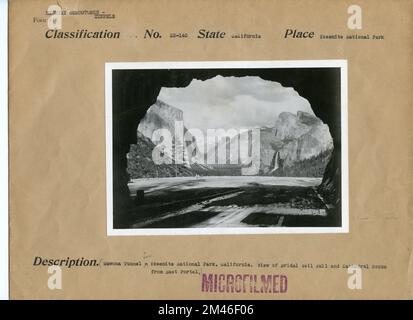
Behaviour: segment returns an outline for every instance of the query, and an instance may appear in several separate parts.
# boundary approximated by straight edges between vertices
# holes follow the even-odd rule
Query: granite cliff
[[[216,151],[224,146],[227,150],[227,164],[205,165],[200,153],[194,137],[186,141],[179,134],[175,135],[177,129],[176,122],[181,122],[183,132],[187,134],[187,129],[183,123],[183,111],[159,100],[158,100],[153,104],[139,124],[137,132],[137,144],[131,145],[130,151],[128,155],[128,172],[131,178],[148,177],[190,176],[199,175],[240,175],[240,169],[247,161],[241,157],[236,165],[230,165],[230,154],[229,150],[230,144],[236,143],[235,139],[240,139],[240,135],[222,139],[215,147]],[[288,112],[283,112],[275,119],[274,126],[258,128],[260,132],[259,175],[322,177],[333,150],[333,142],[328,126],[315,116],[309,113],[300,111],[295,114]],[[157,165],[153,162],[152,151],[159,141],[152,140],[154,132],[159,129],[168,129],[174,139],[171,148],[164,150],[165,156],[171,160],[172,164]],[[181,152],[180,158],[184,161],[176,165],[176,151]],[[257,157],[257,153],[251,157]]]

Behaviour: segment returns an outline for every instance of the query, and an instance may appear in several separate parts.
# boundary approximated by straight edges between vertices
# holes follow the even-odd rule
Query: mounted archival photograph
[[[258,66],[254,68],[234,67],[234,63],[221,62],[218,68],[209,68],[193,62],[194,68],[154,68],[120,64],[107,64],[107,75],[110,79],[109,98],[107,105],[108,173],[108,222],[111,230],[123,230],[128,234],[195,234],[297,232],[331,230],[339,230],[343,227],[342,196],[342,87],[343,65],[323,66],[283,67],[281,63]]]

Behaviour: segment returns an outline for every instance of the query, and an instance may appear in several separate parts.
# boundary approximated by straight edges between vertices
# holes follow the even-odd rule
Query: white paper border
[[[347,60],[279,60],[275,61],[208,61],[186,62],[117,62],[105,64],[105,101],[106,123],[106,177],[107,221],[107,236],[130,236],[143,235],[147,236],[166,235],[228,235],[251,234],[303,234],[326,233],[349,233],[348,178],[348,91]],[[234,68],[238,69],[247,68],[328,68],[335,67],[341,69],[341,164],[342,198],[341,209],[342,227],[269,227],[263,228],[259,227],[237,228],[177,228],[113,229],[113,199],[112,139],[112,70],[161,69],[229,69]]]

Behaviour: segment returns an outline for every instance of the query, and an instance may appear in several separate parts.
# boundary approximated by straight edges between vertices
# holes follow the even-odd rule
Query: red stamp
[[[275,275],[269,274],[265,275],[247,274],[207,274],[203,273],[202,278],[201,291],[206,292],[231,293],[286,293],[288,289],[288,280],[286,275]]]

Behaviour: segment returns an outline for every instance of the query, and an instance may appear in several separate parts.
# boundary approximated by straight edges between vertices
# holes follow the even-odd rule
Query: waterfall
[[[279,167],[279,152],[277,151],[275,155],[274,163],[274,167],[273,168],[271,171],[271,173],[275,172]]]

